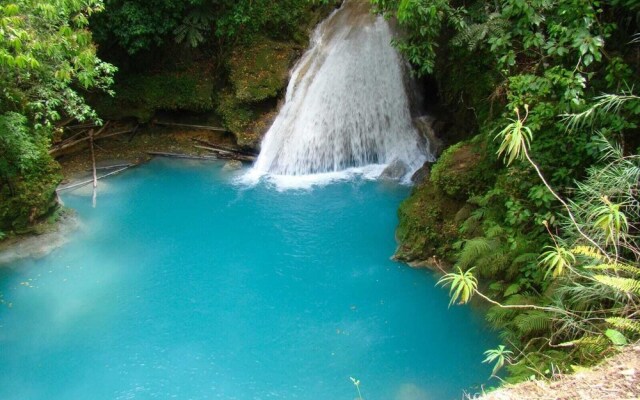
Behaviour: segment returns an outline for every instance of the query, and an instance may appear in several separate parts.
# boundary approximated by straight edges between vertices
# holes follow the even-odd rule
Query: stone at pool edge
[[[408,170],[406,163],[399,159],[394,159],[383,171],[380,176],[381,179],[390,180],[399,180],[403,178],[407,174]]]
[[[66,211],[55,224],[55,229],[49,232],[24,236],[14,241],[0,245],[0,267],[6,266],[26,258],[42,258],[63,245],[67,242],[71,233],[80,227],[80,223],[73,211]]]
[[[238,160],[228,160],[223,167],[223,171],[232,171],[241,169],[243,166],[242,162]]]

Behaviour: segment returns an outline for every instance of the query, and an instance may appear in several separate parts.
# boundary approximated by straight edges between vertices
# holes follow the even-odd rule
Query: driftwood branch
[[[223,159],[229,159],[241,161],[251,162],[255,161],[255,156],[249,156],[230,151],[218,149],[206,146],[194,145],[195,148],[207,150],[213,154],[217,157]]]
[[[234,147],[217,144],[209,142],[208,141],[196,138],[192,138],[193,141],[202,145],[210,147],[215,149],[227,151],[248,156],[257,156],[258,154],[254,152],[240,149]]]
[[[70,139],[61,143],[60,145],[49,150],[49,153],[53,155],[61,151],[74,146],[80,143],[90,140],[88,133],[87,136],[81,138],[76,140],[69,141]],[[135,128],[123,130],[101,135],[108,123],[108,121],[99,131],[93,134],[93,140],[103,139],[115,136],[133,132],[137,129]],[[74,138],[78,136],[78,134],[71,137]]]
[[[60,188],[59,187],[56,191],[58,192],[72,189],[87,185],[95,181],[91,179],[89,180],[84,181],[64,187]],[[121,172],[133,166],[135,166],[135,164],[130,164],[126,166],[117,170],[98,177],[97,176],[97,180],[99,180],[107,177]]]
[[[180,153],[160,152],[154,151],[147,151],[147,154],[154,156],[158,156],[174,158],[193,159],[202,159],[213,160],[218,159],[218,157],[212,156],[202,156],[192,155]]]
[[[166,122],[158,121],[154,121],[154,124],[163,126],[167,126],[186,127],[190,128],[206,130],[222,132],[227,132],[227,129],[220,127],[207,126],[201,125],[197,125],[178,123]]]

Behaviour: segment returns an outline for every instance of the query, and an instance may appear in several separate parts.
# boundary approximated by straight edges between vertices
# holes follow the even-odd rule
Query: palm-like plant
[[[501,131],[495,136],[495,139],[500,139],[501,143],[497,153],[499,156],[504,154],[507,165],[509,165],[516,159],[523,159],[525,155],[526,149],[529,145],[532,138],[532,130],[524,124],[528,116],[528,106],[525,105],[525,115],[522,119],[518,108],[515,109],[517,117],[516,119],[509,119],[510,123]]]
[[[462,304],[468,303],[471,298],[475,293],[477,289],[478,282],[472,272],[474,268],[464,271],[458,266],[458,272],[447,273],[437,281],[437,285],[450,285],[450,301],[449,306],[455,303]]]
[[[486,357],[483,361],[483,363],[495,363],[492,372],[492,376],[495,376],[498,371],[504,366],[505,362],[511,362],[512,351],[506,349],[505,345],[499,345],[498,348],[485,351],[484,353]]]
[[[612,203],[606,195],[601,198],[603,204],[595,208],[592,215],[594,220],[593,225],[597,228],[604,232],[606,244],[614,244],[618,242],[620,235],[628,232],[628,222],[625,214],[620,209],[622,205]]]
[[[546,251],[541,254],[539,264],[545,267],[547,271],[545,274],[545,280],[551,272],[553,279],[562,275],[576,262],[574,254],[569,250],[557,244],[554,246],[545,246]]]

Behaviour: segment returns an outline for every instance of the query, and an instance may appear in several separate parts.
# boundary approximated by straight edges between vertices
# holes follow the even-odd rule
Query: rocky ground
[[[96,141],[95,152],[97,166],[119,164],[139,164],[150,160],[153,156],[148,152],[160,152],[186,154],[197,156],[205,154],[206,150],[196,147],[197,143],[192,139],[198,139],[213,143],[233,146],[233,136],[220,132],[192,129],[177,129],[173,127],[163,127],[151,125],[140,129],[135,135],[131,134]],[[91,154],[87,145],[83,144],[62,155],[57,159],[62,167],[64,177],[63,186],[92,170]]]
[[[587,370],[570,375],[561,375],[551,382],[537,381],[532,381],[504,387],[481,397],[471,397],[484,400],[596,400],[609,400],[640,399],[640,345],[636,344],[625,347],[618,355],[607,360],[598,366]]]

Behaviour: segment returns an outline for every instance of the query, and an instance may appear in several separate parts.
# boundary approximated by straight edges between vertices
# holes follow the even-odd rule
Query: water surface
[[[481,316],[464,307],[447,308],[447,292],[434,286],[435,278],[423,270],[415,270],[389,260],[395,246],[396,208],[410,188],[380,182],[355,179],[308,190],[278,191],[266,184],[246,188],[233,183],[235,173],[221,171],[221,164],[158,160],[102,182],[95,210],[89,197],[80,193],[64,195],[66,205],[76,210],[82,224],[69,243],[42,260],[29,260],[0,269],[0,290],[6,303],[0,306],[0,400],[168,399],[277,399],[350,400],[357,396],[349,377],[360,378],[362,394],[366,400],[412,400],[460,398],[461,391],[486,383],[491,368],[481,363],[484,350],[495,346],[495,338],[485,331]]]

